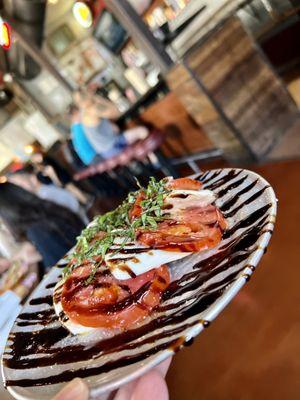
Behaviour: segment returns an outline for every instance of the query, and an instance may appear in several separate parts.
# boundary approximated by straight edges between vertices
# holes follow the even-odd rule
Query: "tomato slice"
[[[86,286],[84,284],[84,279],[91,273],[91,266],[80,267],[71,274],[64,284],[61,299],[63,310],[69,317],[73,321],[84,326],[90,327],[113,328],[129,329],[136,325],[149,315],[155,306],[159,304],[163,292],[168,286],[170,282],[170,274],[167,266],[164,265],[131,279],[121,281],[116,279],[109,273],[106,274],[100,273],[96,275],[92,283]]]
[[[212,205],[201,207],[190,207],[185,209],[178,212],[175,218],[177,222],[185,223],[189,225],[189,226],[193,226],[196,231],[202,225],[218,225],[222,230],[226,229],[227,225],[225,220],[222,214],[216,206]]]
[[[174,179],[172,178],[168,181],[167,186],[168,189],[185,190],[198,190],[202,187],[202,183],[199,181],[189,178],[185,178],[180,178]]]
[[[190,178],[180,178],[176,179],[170,178],[168,182],[167,183],[167,188],[170,189],[195,190],[199,190],[202,186],[201,182],[194,180]],[[129,212],[129,217],[132,222],[135,219],[140,217],[142,213],[142,208],[141,203],[145,198],[145,194],[142,190],[138,195],[133,206]]]
[[[154,248],[164,248],[165,250],[194,252],[208,249],[216,246],[220,241],[222,237],[222,230],[226,228],[226,223],[220,211],[214,205],[210,205],[205,207],[194,207],[183,210],[176,215],[173,219],[169,219],[159,224],[157,229],[146,231],[140,230],[137,235],[137,240],[144,245]]]
[[[144,192],[140,192],[138,195],[132,208],[129,212],[129,217],[131,221],[135,219],[140,217],[142,213],[142,209],[141,202],[145,199],[145,195]]]
[[[179,224],[169,229],[143,232],[139,234],[138,241],[143,244],[154,248],[158,248],[170,251],[195,252],[206,250],[216,246],[220,241],[222,237],[222,232],[219,227],[202,225],[196,232],[185,224]]]

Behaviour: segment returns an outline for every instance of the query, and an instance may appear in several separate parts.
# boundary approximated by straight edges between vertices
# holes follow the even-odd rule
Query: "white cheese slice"
[[[207,206],[211,204],[215,201],[216,197],[212,191],[208,190],[201,190],[197,191],[193,190],[174,190],[169,194],[167,195],[164,201],[165,205],[173,206],[171,207],[167,207],[164,211],[164,213],[173,214],[175,215],[179,210],[185,209],[189,207],[203,207]]]
[[[154,268],[157,268],[164,264],[168,264],[168,263],[184,258],[192,253],[186,252],[176,252],[154,249],[145,248],[143,252],[139,252],[127,254],[119,253],[114,255],[110,253],[106,255],[105,260],[111,272],[116,279],[123,280],[131,278],[142,274]]]

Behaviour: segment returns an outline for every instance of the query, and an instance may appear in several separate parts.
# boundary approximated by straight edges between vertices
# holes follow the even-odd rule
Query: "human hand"
[[[168,400],[169,398],[168,389],[166,384],[165,377],[171,362],[171,357],[151,370],[141,377],[123,386],[114,393],[113,393],[95,398],[95,400],[154,400]],[[60,391],[52,400],[89,400],[89,390],[84,381],[78,378],[75,378]]]

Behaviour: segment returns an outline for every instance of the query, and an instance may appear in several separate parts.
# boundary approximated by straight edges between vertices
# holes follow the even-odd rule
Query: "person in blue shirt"
[[[71,113],[71,138],[73,146],[78,156],[82,162],[84,164],[87,166],[91,164],[97,155],[97,153],[88,140],[86,136],[82,125],[80,121],[79,114],[79,110],[73,107]]]
[[[148,134],[147,128],[143,126],[138,126],[120,133],[118,128],[112,121],[119,117],[119,112],[115,105],[110,101],[100,97],[88,89],[75,92],[74,97],[75,107],[73,107],[71,133],[72,142],[76,152],[79,157],[86,166],[114,156],[121,152],[124,148],[138,140],[144,139]]]

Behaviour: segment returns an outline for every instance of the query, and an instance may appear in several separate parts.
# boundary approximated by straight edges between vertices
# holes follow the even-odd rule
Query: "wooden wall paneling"
[[[245,148],[240,143],[232,132],[230,128],[222,118],[208,97],[199,86],[187,68],[183,64],[178,64],[169,72],[167,80],[170,87],[180,100],[187,110],[202,128],[211,141],[216,147],[221,148],[224,152],[225,157],[236,162],[249,159],[249,154]]]
[[[166,141],[163,147],[166,155],[170,156],[177,157],[212,148],[213,145],[201,127],[197,123],[178,99],[175,93],[170,92],[163,98],[147,108],[141,115],[142,120],[152,123],[166,134]]]
[[[197,49],[188,56],[187,61],[188,66],[192,69],[193,73],[201,82],[214,104],[217,105],[231,125],[241,141],[254,155],[258,159],[264,158],[278,141],[300,118],[300,112],[281,81],[274,72],[243,27],[237,18],[232,17],[219,30],[215,32]]]

